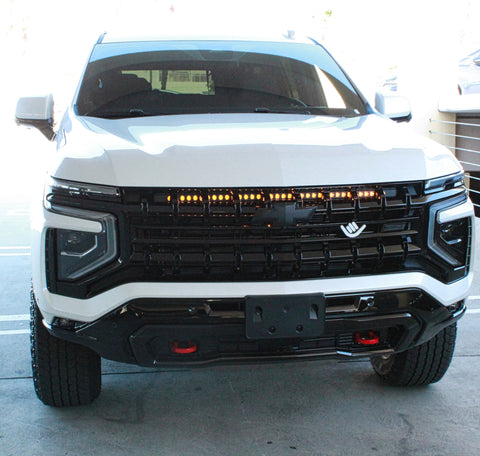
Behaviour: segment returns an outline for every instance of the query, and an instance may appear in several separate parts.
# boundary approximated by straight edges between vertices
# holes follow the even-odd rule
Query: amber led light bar
[[[208,199],[209,201],[214,203],[231,202],[233,201],[233,196],[228,193],[218,193],[220,194],[216,194],[208,195]]]
[[[296,199],[294,194],[290,191],[291,192],[271,193],[269,194],[270,200],[271,201],[291,201]]]
[[[203,199],[202,195],[191,193],[185,193],[187,194],[181,193],[183,194],[178,195],[178,197],[172,197],[172,195],[168,195],[167,198],[167,202],[170,202],[169,203],[176,198],[177,198],[179,204],[188,204],[203,203]]]
[[[317,192],[314,191],[310,192],[300,193],[300,198],[303,200],[311,200],[324,199],[324,196],[322,192]]]
[[[357,192],[357,196],[360,198],[372,198],[376,197],[376,192],[371,190],[366,190],[368,191],[359,191]]]
[[[332,199],[351,199],[352,197],[352,195],[350,191],[338,191],[334,192],[329,192],[329,198]]]
[[[211,204],[228,204],[233,205],[236,201],[245,204],[258,204],[266,201],[275,202],[289,202],[304,201],[309,203],[322,202],[326,200],[352,200],[356,197],[360,199],[373,199],[378,197],[378,192],[373,189],[353,190],[349,189],[337,190],[296,190],[291,189],[280,191],[275,191],[265,192],[254,189],[252,190],[239,190],[209,191],[208,196],[202,196],[199,191],[185,191],[175,195],[168,195],[167,200],[169,203],[176,199],[179,204],[202,204],[206,199]]]
[[[247,201],[252,202],[257,201],[261,201],[263,200],[263,196],[262,193],[254,192],[256,193],[248,193],[244,192],[238,194],[238,197],[240,201]]]

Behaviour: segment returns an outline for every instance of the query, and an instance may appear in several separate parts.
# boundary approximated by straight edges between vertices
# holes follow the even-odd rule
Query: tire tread
[[[389,360],[390,367],[386,369],[379,366],[380,359],[372,358],[372,366],[379,377],[384,381],[389,384],[397,386],[416,386],[425,385],[437,382],[442,378],[447,371],[453,357],[455,346],[457,328],[456,323],[445,328],[441,331],[432,339],[418,346],[401,353],[392,355],[393,360]]]
[[[43,325],[41,316],[32,291],[31,296],[31,318],[30,322],[31,328],[31,349],[33,380],[35,391],[38,397],[44,404],[57,407],[84,405],[91,403],[101,392],[101,358],[90,349],[52,336]]]

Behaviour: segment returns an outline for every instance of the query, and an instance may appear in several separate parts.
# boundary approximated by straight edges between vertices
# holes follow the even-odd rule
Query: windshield
[[[141,43],[109,43],[96,46],[86,70],[76,103],[77,115],[110,118],[180,114],[265,112],[342,116],[356,116],[366,114],[366,107],[364,102],[341,70],[321,46],[310,44],[269,43],[187,42],[168,43],[162,42]]]

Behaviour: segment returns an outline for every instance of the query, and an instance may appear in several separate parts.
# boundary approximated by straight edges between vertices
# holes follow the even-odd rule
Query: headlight
[[[57,275],[57,279],[70,281],[78,279],[93,272],[116,258],[118,253],[115,217],[111,214],[80,209],[48,203],[48,210],[55,213],[70,217],[97,222],[92,230],[65,229],[65,225],[61,228],[49,228],[48,232],[53,232],[55,241],[55,256]]]
[[[87,211],[56,207],[57,212],[60,209],[63,214],[90,220],[94,220],[100,223],[101,231],[97,232],[91,232],[61,229],[55,229],[56,243],[56,252],[57,276],[58,280],[75,280],[84,276],[94,271],[114,259],[117,255],[117,244],[114,215],[108,214],[104,214]]]
[[[469,200],[456,200],[452,201],[445,201],[432,205],[430,209],[430,216],[428,242],[429,247],[433,251],[445,261],[452,266],[455,272],[455,278],[460,278],[468,273],[468,269],[471,245],[473,206]]]
[[[466,261],[466,257],[469,245],[470,237],[470,218],[465,218],[446,223],[436,225],[435,234],[435,243],[442,251],[442,257],[453,266],[458,266],[465,265]]]
[[[55,259],[58,280],[70,281],[78,279],[91,273],[115,259],[118,253],[115,217],[111,214],[75,208],[69,206],[72,202],[72,198],[116,202],[121,200],[121,192],[115,187],[69,181],[50,177],[45,185],[44,198],[44,205],[47,210],[64,216],[97,222],[92,229],[79,231],[78,224],[70,223],[73,229],[66,229],[64,224],[59,228],[50,228],[49,231],[54,233]]]

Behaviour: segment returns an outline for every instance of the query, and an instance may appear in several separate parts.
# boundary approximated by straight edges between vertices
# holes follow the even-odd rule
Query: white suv
[[[405,132],[393,120],[409,120],[411,110],[401,97],[378,96],[376,112],[323,47],[311,39],[297,39],[291,35],[262,39],[127,37],[105,34],[95,44],[73,101],[55,132],[53,128],[53,97],[20,98],[16,113],[17,123],[37,127],[57,145],[56,162],[51,168],[42,201],[33,217],[32,362],[36,394],[46,404],[57,406],[87,404],[99,395],[101,384],[101,357],[144,366],[321,358],[369,356],[378,375],[392,385],[416,385],[437,382],[445,373],[453,355],[457,320],[465,311],[464,301],[472,281],[471,257],[473,212],[464,184],[462,168],[451,153],[434,142]]]

